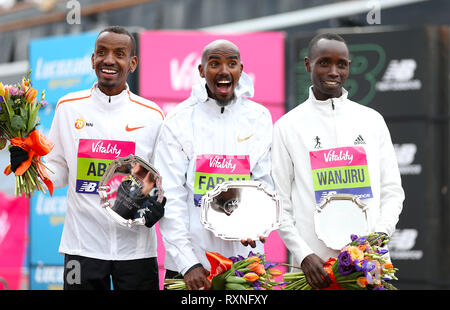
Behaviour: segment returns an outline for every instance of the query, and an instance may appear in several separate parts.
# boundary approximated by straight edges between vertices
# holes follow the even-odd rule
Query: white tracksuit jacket
[[[164,268],[184,274],[191,266],[200,263],[209,271],[210,265],[205,255],[206,251],[218,252],[226,257],[240,255],[247,257],[249,251],[263,253],[263,246],[258,240],[257,248],[245,247],[239,242],[225,241],[215,237],[213,233],[205,229],[201,223],[200,206],[195,206],[193,196],[197,156],[205,154],[236,155],[249,155],[251,176],[253,180],[263,181],[273,188],[270,172],[271,163],[270,152],[273,123],[268,109],[245,98],[253,96],[253,86],[247,75],[243,73],[235,90],[237,101],[224,108],[223,113],[216,102],[208,97],[204,80],[193,87],[190,97],[169,113],[162,127],[155,154],[155,165],[162,176],[162,184],[167,200],[164,217],[159,221],[166,252]],[[257,214],[254,219],[249,220],[257,220]]]
[[[338,252],[328,248],[315,234],[313,217],[316,202],[309,151],[317,151],[317,146],[324,150],[341,147],[361,146],[365,149],[373,197],[362,200],[368,207],[368,218],[370,232],[384,232],[390,235],[394,232],[402,208],[404,197],[399,170],[389,131],[382,116],[374,110],[347,99],[347,91],[343,90],[343,96],[322,101],[316,100],[310,87],[309,97],[306,101],[283,116],[275,123],[272,148],[272,175],[276,190],[281,195],[283,202],[283,223],[279,232],[282,239],[294,258],[294,265],[299,266],[307,255],[314,253],[326,260],[330,257],[336,257]]]
[[[131,93],[128,88],[118,95],[110,97],[101,92],[95,83],[92,89],[71,93],[61,98],[58,103],[48,138],[55,143],[55,147],[45,159],[49,167],[55,174],[49,173],[56,189],[68,185],[67,198],[67,208],[59,252],[69,254],[107,260],[124,260],[157,257],[156,234],[154,228],[150,229],[144,226],[129,228],[121,226],[112,220],[100,205],[100,199],[95,187],[106,167],[104,158],[112,159],[126,156],[132,153],[150,162],[153,153],[154,145],[164,117],[159,107],[154,103]]]

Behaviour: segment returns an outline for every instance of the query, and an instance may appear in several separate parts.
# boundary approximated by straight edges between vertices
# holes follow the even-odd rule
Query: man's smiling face
[[[230,42],[226,41],[217,41],[205,49],[202,56],[202,63],[199,67],[200,76],[206,79],[207,88],[209,97],[213,98],[221,105],[227,105],[234,97],[234,91],[239,81],[243,68],[243,66],[240,61],[240,53],[236,46]]]
[[[313,92],[317,100],[324,100],[335,97],[340,97],[342,93],[342,88],[349,74],[349,68],[350,64],[348,48],[344,42],[326,39],[322,39],[318,40],[314,47],[310,58],[306,57],[305,62],[306,70],[311,73],[311,78],[313,86]]]
[[[137,57],[132,55],[132,43],[131,39],[128,35],[111,32],[103,32],[97,38],[95,46],[95,50],[92,56],[92,66],[97,75],[99,88],[106,94],[111,96],[116,95],[123,91],[126,87],[126,81],[129,73],[134,72],[137,65]]]

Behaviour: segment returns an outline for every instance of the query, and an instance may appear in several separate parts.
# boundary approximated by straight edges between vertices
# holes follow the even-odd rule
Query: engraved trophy
[[[332,194],[323,199],[320,204],[316,206],[314,217],[315,232],[319,239],[323,241],[327,247],[339,251],[344,247],[351,242],[350,236],[353,234],[360,236],[367,235],[369,231],[366,212],[367,207],[358,197],[351,194]]]
[[[144,160],[135,155],[130,155],[126,157],[120,157],[110,163],[99,183],[98,191],[101,201],[101,205],[107,213],[115,221],[123,226],[129,227],[145,225],[145,219],[143,216],[144,211],[141,206],[148,197],[142,193],[143,180],[150,171],[150,178],[154,185],[150,193],[151,196],[156,196],[157,202],[162,202],[164,195],[161,185],[161,177],[157,170]]]
[[[281,225],[281,201],[277,193],[261,182],[253,181],[229,181],[217,185],[214,189],[208,192],[202,197],[201,204],[201,221],[205,228],[213,232],[215,236],[225,240],[233,241],[250,238],[258,241],[260,236],[267,237],[271,231],[276,230]]]

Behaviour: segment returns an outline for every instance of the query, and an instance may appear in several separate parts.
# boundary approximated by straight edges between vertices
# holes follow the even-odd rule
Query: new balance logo
[[[361,135],[357,135],[359,136],[355,139],[354,143],[355,145],[366,144],[366,143],[362,137]]]
[[[97,184],[96,182],[92,182],[84,181],[79,188],[78,192],[85,192],[90,193],[94,192],[97,188]]]

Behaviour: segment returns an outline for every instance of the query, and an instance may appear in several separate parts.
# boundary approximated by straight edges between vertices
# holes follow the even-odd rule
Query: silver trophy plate
[[[281,223],[281,204],[280,199],[276,192],[272,190],[262,183],[257,181],[229,181],[217,185],[214,189],[208,192],[202,197],[201,204],[201,221],[205,228],[213,232],[215,236],[224,240],[228,240],[232,241],[250,238],[254,240],[259,240],[260,236],[268,237],[269,233],[279,227]]]
[[[317,207],[314,216],[315,231],[319,239],[323,241],[327,247],[336,250],[340,250],[351,242],[351,235],[354,234],[361,236],[367,235],[369,231],[365,204],[361,202],[359,198],[350,194],[336,194],[327,196]]]
[[[162,202],[164,195],[161,185],[161,176],[155,168],[144,160],[135,155],[130,155],[126,157],[120,157],[110,163],[100,181],[98,191],[101,201],[101,205],[110,217],[122,226],[131,227],[136,226],[145,225],[145,219],[142,214],[144,210],[140,209],[141,202],[148,198],[143,195],[141,191],[143,180],[149,171],[150,173],[150,179],[155,185],[149,194],[156,197],[157,202]]]

